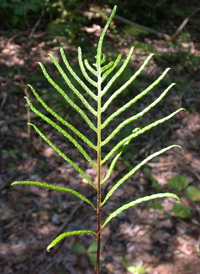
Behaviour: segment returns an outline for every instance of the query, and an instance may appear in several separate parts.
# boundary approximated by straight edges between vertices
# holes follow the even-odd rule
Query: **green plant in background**
[[[122,265],[123,263],[124,265],[125,266],[127,271],[129,272],[127,273],[136,274],[145,274],[146,272],[146,270],[143,266],[139,265],[136,266],[130,265],[129,261],[125,258],[124,257],[121,261]]]
[[[41,10],[45,8],[46,2],[45,0],[24,0],[26,1],[20,0],[11,0],[9,1],[5,0],[1,0],[0,5],[1,12],[0,13],[7,23],[9,22],[15,29],[22,28],[28,25],[28,15],[31,14],[36,14],[40,12]]]
[[[139,265],[137,266],[131,266],[127,267],[128,272],[132,274],[145,274],[146,272],[145,268]]]
[[[121,66],[106,83],[106,79],[114,70],[120,62],[121,57],[120,53],[116,60],[105,64],[106,60],[106,55],[102,52],[103,46],[103,41],[108,28],[114,16],[117,7],[115,6],[103,30],[98,43],[95,62],[92,66],[86,58],[83,62],[81,47],[78,50],[78,58],[81,71],[86,81],[90,83],[93,88],[91,90],[86,84],[75,72],[70,65],[66,57],[63,49],[61,47],[61,55],[64,63],[69,73],[73,76],[76,81],[92,99],[96,105],[96,109],[91,105],[77,88],[72,83],[53,55],[50,55],[56,67],[68,86],[80,100],[84,106],[91,114],[89,116],[82,106],[81,109],[68,95],[50,76],[47,72],[43,64],[39,63],[45,77],[50,83],[63,97],[72,108],[77,111],[97,138],[97,144],[95,144],[86,136],[67,121],[60,116],[51,108],[46,104],[32,86],[29,85],[33,93],[37,99],[45,109],[51,115],[64,126],[70,130],[89,147],[97,153],[96,162],[92,159],[83,146],[62,127],[36,109],[27,97],[26,98],[32,111],[40,117],[64,136],[74,145],[97,172],[97,183],[93,182],[89,176],[72,160],[58,148],[33,124],[31,124],[37,132],[44,140],[51,147],[80,174],[85,178],[92,188],[96,191],[97,199],[96,205],[91,202],[88,198],[75,190],[39,182],[29,181],[16,181],[11,185],[32,185],[40,187],[69,193],[84,201],[92,208],[97,217],[97,227],[96,231],[83,229],[62,233],[48,245],[47,250],[48,251],[65,238],[73,235],[90,234],[96,237],[97,244],[96,253],[96,263],[97,273],[99,273],[100,267],[100,258],[101,232],[108,223],[115,217],[123,211],[135,206],[143,202],[166,197],[171,197],[179,200],[178,195],[171,193],[160,193],[147,196],[134,200],[123,205],[110,214],[106,219],[102,211],[104,205],[120,186],[137,171],[149,161],[157,156],[174,147],[180,147],[177,145],[172,145],[155,152],[139,163],[126,174],[116,183],[115,182],[103,199],[101,195],[104,184],[110,177],[119,158],[123,153],[126,148],[133,139],[160,124],[168,120],[181,110],[181,108],[167,116],[141,128],[136,128],[127,136],[114,145],[114,146],[104,157],[104,146],[110,143],[117,133],[127,125],[141,117],[162,100],[163,98],[174,84],[169,85],[161,94],[159,97],[140,112],[126,119],[122,122],[103,140],[102,132],[108,129],[110,122],[120,114],[134,104],[156,86],[162,80],[169,70],[169,67],[162,73],[160,77],[144,90],[105,119],[103,114],[117,96],[119,96],[140,74],[153,56],[153,53],[148,57],[138,71],[124,84],[116,90],[103,102],[104,96],[109,90],[125,69],[131,58],[134,50],[132,46],[127,57]],[[109,160],[110,164],[106,174],[103,178],[102,167]],[[94,87],[98,93],[93,93]],[[96,118],[96,127],[93,122]],[[101,215],[105,221],[102,222]],[[91,75],[86,71],[88,70]],[[94,117],[92,120],[91,115]]]
[[[97,263],[97,255],[96,257],[97,249],[97,242],[95,241],[93,241],[89,246],[87,249],[82,245],[78,243],[77,243],[73,245],[72,245],[71,249],[74,253],[79,254],[87,254],[89,259],[90,263],[91,266],[96,267]],[[100,261],[100,268],[102,264],[102,261]]]
[[[189,181],[188,180],[185,176],[181,175],[177,175],[179,176],[172,177],[168,182],[168,185],[172,190],[177,192],[178,193],[179,193],[184,190],[184,195],[190,200],[194,202],[199,202],[200,200],[200,193],[199,189],[194,186],[187,186],[189,185]],[[176,216],[183,218],[188,218],[191,216],[191,212],[189,208],[181,204],[174,204],[173,211]]]

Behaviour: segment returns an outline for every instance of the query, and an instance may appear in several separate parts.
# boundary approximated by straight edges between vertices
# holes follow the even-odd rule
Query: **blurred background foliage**
[[[69,34],[71,29],[71,34],[83,24],[90,20],[83,16],[78,16],[78,11],[89,10],[92,8],[106,9],[107,8],[113,8],[114,5],[118,5],[118,9],[117,14],[127,19],[155,29],[160,30],[167,24],[169,28],[173,31],[173,20],[180,20],[180,22],[198,7],[199,1],[194,0],[190,1],[186,0],[182,1],[168,0],[136,0],[132,1],[128,0],[122,1],[118,0],[100,1],[93,1],[63,0],[0,0],[0,14],[2,19],[0,23],[4,28],[9,30],[13,29],[18,30],[22,30],[32,26],[39,18],[42,11],[44,11],[43,26],[45,29],[50,23],[52,30],[55,26],[60,25],[60,30],[67,29]],[[200,24],[199,20],[195,19],[191,19],[193,24]],[[135,28],[135,33],[140,33],[140,31]]]
[[[183,68],[187,75],[191,75],[194,68],[197,68],[200,61],[200,57],[194,52],[192,43],[196,43],[195,46],[199,51],[200,45],[198,34],[200,25],[199,13],[189,19],[187,27],[182,30],[175,41],[168,41],[165,39],[161,39],[167,48],[175,49],[171,51],[159,51],[159,47],[155,47],[156,43],[150,43],[157,36],[140,26],[146,27],[161,33],[165,33],[171,38],[184,19],[191,15],[200,5],[199,0],[133,0],[135,1],[126,0],[122,1],[118,0],[84,1],[72,0],[0,0],[0,30],[10,33],[11,38],[15,33],[23,35],[28,38],[34,29],[43,33],[42,38],[43,41],[54,41],[54,46],[67,45],[65,46],[79,45],[83,48],[83,52],[91,62],[90,57],[95,55],[94,45],[97,40],[95,36],[98,31],[98,27],[103,26],[106,21],[109,14],[114,5],[118,5],[117,15],[110,28],[110,32],[109,37],[105,39],[105,50],[110,60],[114,59],[113,47],[117,46],[129,49],[132,45],[146,55],[151,52],[156,53],[154,60],[167,66]],[[195,93],[194,89],[188,81],[185,85],[185,79],[180,77],[176,80],[178,89],[181,94],[186,93],[191,96]],[[123,83],[132,73],[133,68],[128,68],[126,75],[118,79]],[[29,83],[30,81],[38,83],[41,80],[39,75],[35,75],[33,79],[26,79]],[[71,60],[76,55],[76,52],[68,50],[68,56]],[[124,19],[137,24],[133,25],[126,23]],[[15,93],[19,92],[19,87],[13,87]],[[134,81],[135,88],[138,88],[138,82]],[[28,43],[27,39],[21,39],[22,42]],[[128,96],[129,88],[123,95]],[[187,43],[187,47],[183,47],[183,43]],[[55,98],[52,94],[52,102]],[[59,101],[61,108],[63,103]],[[23,66],[21,69],[27,71]],[[9,77],[13,78],[15,73]],[[9,69],[8,74],[12,73]],[[26,52],[29,53],[28,47]],[[45,95],[45,88],[43,94]],[[23,71],[18,73],[24,73]]]

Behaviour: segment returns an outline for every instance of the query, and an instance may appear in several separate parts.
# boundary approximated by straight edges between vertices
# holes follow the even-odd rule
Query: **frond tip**
[[[51,248],[52,248],[56,245],[61,241],[67,237],[75,235],[86,234],[92,234],[96,235],[96,232],[89,230],[80,230],[76,231],[66,232],[61,234],[56,238],[48,245],[46,250],[49,252]]]

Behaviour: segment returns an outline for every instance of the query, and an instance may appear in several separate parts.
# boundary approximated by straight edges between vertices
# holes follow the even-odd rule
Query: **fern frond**
[[[144,165],[149,161],[154,158],[168,150],[174,147],[177,147],[182,148],[178,145],[171,145],[152,154],[146,158],[137,165],[129,172],[115,184],[107,194],[103,202],[102,201],[102,205],[109,199],[119,186],[122,184],[137,171]]]
[[[25,97],[31,109],[34,113],[40,117],[46,122],[49,124],[64,136],[72,143],[73,143],[75,147],[79,149],[79,150],[85,158],[85,159],[89,161],[91,165],[95,168],[97,168],[93,161],[87,153],[79,143],[69,134],[63,129],[50,119],[46,116],[40,112],[35,108],[27,97]]]
[[[122,55],[120,53],[114,63],[112,63],[113,65],[109,68],[108,66],[112,61],[108,64],[101,68],[101,72],[105,72],[103,71],[107,70],[102,76],[102,83],[104,82],[107,77],[117,66],[121,59]]]
[[[84,63],[85,65],[88,70],[95,76],[99,75],[98,74],[98,73],[94,68],[93,69],[86,58],[84,61]]]
[[[101,55],[100,63],[101,65],[105,63],[107,58],[106,57],[106,56],[103,52]],[[96,56],[96,58],[97,58],[97,57]]]
[[[98,68],[99,65],[99,69],[101,64],[102,64],[101,60],[102,48],[104,38],[109,26],[110,26],[110,25],[115,14],[117,9],[117,6],[115,5],[112,11],[110,16],[107,21],[107,22],[101,34],[98,42],[97,51],[97,61],[96,63]]]
[[[82,50],[79,46],[78,51],[78,57],[79,65],[83,75],[88,82],[92,85],[97,88],[98,87],[98,83],[93,80],[88,74],[85,69],[83,62],[82,54]]]
[[[110,220],[118,215],[125,210],[138,204],[155,199],[166,198],[174,198],[180,201],[179,197],[176,195],[172,193],[158,193],[160,194],[155,194],[148,196],[143,197],[126,204],[122,206],[112,213],[109,216],[105,221],[103,225],[102,224],[101,229],[105,227],[105,226]]]
[[[69,128],[73,132],[81,139],[93,149],[96,151],[97,149],[97,147],[84,135],[73,126],[61,117],[49,107],[47,105],[42,99],[31,85],[28,85],[31,89],[33,93],[37,99],[46,110],[60,122],[65,126]]]
[[[103,67],[101,67],[101,72],[102,74],[105,70],[106,71],[112,67],[113,67],[114,63],[113,61],[110,61],[108,64]],[[102,81],[103,83],[103,79],[102,77]]]
[[[71,194],[75,196],[84,201],[92,206],[95,211],[96,209],[92,202],[89,200],[83,195],[76,191],[75,190],[63,187],[52,185],[44,183],[32,181],[16,181],[12,183],[11,186],[16,185],[31,185],[48,189],[53,190],[64,192],[70,193]]]
[[[142,111],[135,115],[125,120],[120,124],[117,127],[105,140],[106,143],[108,143],[123,127],[133,121],[136,120],[141,117],[156,105],[160,102],[167,93],[175,84],[173,82],[168,88],[164,90],[164,91],[158,98]],[[104,128],[118,115],[119,115],[118,111],[117,111],[109,117],[102,125],[102,128]],[[123,106],[120,110],[120,113],[124,111],[125,110]]]
[[[63,61],[66,67],[71,74],[74,78],[81,86],[87,93],[92,98],[96,101],[97,101],[97,97],[85,84],[78,76],[74,71],[69,64],[69,63],[64,52],[63,48],[62,47],[60,50],[62,58]]]
[[[102,96],[104,96],[115,81],[123,72],[128,64],[133,54],[134,48],[133,46],[130,50],[128,55],[121,67],[116,73],[110,80],[107,84],[102,91]]]
[[[80,230],[76,231],[66,232],[61,234],[48,245],[47,249],[48,253],[52,247],[53,248],[56,245],[61,241],[67,237],[76,235],[85,234],[92,234],[96,235],[96,232],[89,230]]]
[[[102,161],[102,164],[106,162],[122,145],[128,141],[132,140],[134,138],[155,127],[158,125],[163,123],[171,118],[179,112],[179,111],[184,110],[186,110],[183,108],[181,108],[179,109],[167,116],[152,123],[143,128],[138,130],[138,131],[133,133],[127,137],[123,139],[107,154]],[[105,141],[103,141],[102,144],[102,146],[105,145]]]
[[[96,189],[97,188],[92,182],[88,175],[81,169],[71,160],[59,149],[40,131],[34,124],[30,123],[28,124],[32,126],[33,126],[35,130],[43,139],[46,143],[48,143],[49,146],[52,147],[53,150],[66,161],[78,171],[87,181],[92,187]]]
[[[153,54],[151,54],[144,62],[142,66],[140,68],[125,84],[112,94],[108,100],[107,101],[102,108],[102,112],[104,112],[116,97],[132,83],[142,71],[148,63],[151,58],[152,58]],[[146,89],[142,92],[139,94],[125,105],[125,106],[129,107],[130,106],[145,95],[148,92],[163,79],[166,73],[163,73],[157,80]],[[167,72],[169,70],[168,68]]]
[[[126,35],[133,36],[135,37],[142,34],[147,34],[150,32],[148,31],[147,30],[143,28],[138,25],[126,25],[126,26],[122,28],[122,32]]]
[[[124,151],[128,145],[130,141],[129,141],[125,143],[117,154],[113,159],[105,176],[101,183],[102,184],[107,181],[112,173],[113,170],[119,158]]]
[[[66,121],[45,103],[32,86],[29,85],[34,95],[48,113],[54,117],[53,119],[42,113],[26,98],[31,110],[38,116],[67,138],[80,152],[90,164],[93,167],[97,170],[97,176],[96,183],[93,183],[90,177],[83,170],[55,145],[33,124],[29,123],[35,130],[52,149],[67,162],[95,189],[97,201],[95,206],[88,198],[76,191],[70,188],[62,187],[39,182],[29,181],[16,181],[11,185],[31,185],[52,190],[60,191],[71,194],[90,205],[96,211],[97,221],[97,228],[96,232],[91,230],[78,230],[62,233],[57,237],[48,245],[47,250],[48,251],[66,237],[83,234],[95,234],[97,242],[97,273],[100,274],[100,259],[101,231],[111,219],[115,217],[123,211],[140,203],[154,199],[168,197],[179,199],[175,194],[169,193],[163,193],[155,194],[134,200],[120,207],[109,215],[101,226],[102,207],[118,188],[143,166],[149,161],[168,150],[174,147],[181,147],[177,145],[171,145],[153,153],[135,166],[117,181],[108,191],[102,202],[102,189],[103,185],[110,177],[120,157],[132,140],[138,136],[170,119],[180,111],[185,109],[181,108],[168,115],[141,128],[137,126],[127,137],[117,142],[111,150],[103,157],[102,147],[110,142],[121,129],[128,124],[136,120],[144,115],[160,102],[174,84],[169,85],[158,97],[141,111],[131,116],[118,124],[104,140],[102,140],[102,132],[111,122],[115,118],[134,104],[156,86],[165,76],[169,70],[168,68],[151,84],[141,92],[118,109],[108,117],[104,119],[102,115],[110,105],[142,72],[148,64],[154,54],[150,54],[136,72],[124,83],[120,86],[106,99],[104,105],[102,102],[103,97],[125,70],[133,55],[134,47],[131,48],[127,56],[121,65],[116,69],[120,61],[123,55],[119,54],[114,61],[107,61],[106,55],[103,52],[103,40],[115,14],[117,7],[115,5],[100,36],[97,47],[97,53],[93,64],[86,59],[83,60],[82,51],[80,47],[78,49],[78,61],[83,77],[80,78],[70,65],[65,55],[63,48],[60,49],[61,56],[66,68],[64,69],[52,54],[49,54],[55,66],[67,85],[67,89],[73,92],[78,99],[82,102],[81,107],[71,100],[69,95],[50,77],[43,64],[39,63],[43,73],[47,80],[74,110],[81,116],[80,123],[84,120],[96,136],[96,145],[70,123]],[[89,155],[86,148],[80,144],[80,139],[76,140],[77,135],[83,142],[96,151],[97,156],[95,162]],[[103,178],[102,174],[102,165],[109,160],[111,162],[107,172]],[[92,101],[89,96],[95,101],[96,106],[94,106]],[[115,70],[113,76],[109,75]],[[107,84],[103,83],[107,78]],[[96,125],[92,122],[94,118]],[[73,132],[68,133],[69,129]],[[63,125],[56,124],[59,122]],[[81,86],[81,90],[77,89]],[[88,110],[91,113],[87,114]],[[87,93],[86,97],[83,96]],[[67,70],[66,74],[64,70]]]
[[[97,132],[97,130],[93,123],[91,121],[82,109],[75,104],[67,95],[53,80],[49,75],[41,62],[37,63],[39,64],[42,70],[44,75],[52,86],[61,94],[69,105],[77,111],[86,122],[89,126],[90,128],[96,132]]]
[[[83,96],[74,86],[69,79],[59,64],[55,58],[52,54],[49,54],[49,55],[53,61],[55,66],[56,66],[61,75],[69,87],[76,95],[81,101],[86,108],[95,116],[97,116],[97,113],[91,106]]]

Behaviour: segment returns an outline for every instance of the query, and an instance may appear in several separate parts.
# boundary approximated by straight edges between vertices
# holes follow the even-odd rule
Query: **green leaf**
[[[84,196],[76,191],[75,191],[72,189],[57,186],[44,183],[32,181],[16,181],[12,183],[11,186],[16,185],[31,185],[35,186],[49,189],[59,191],[66,192],[71,194],[77,197],[91,205],[96,210],[95,206],[93,205],[91,201],[90,201]]]
[[[96,267],[97,265],[97,254],[96,256],[97,248],[97,241],[93,241],[90,245],[87,250],[87,252],[91,266]],[[102,266],[102,262],[100,259],[100,269]],[[102,248],[102,244],[100,244],[100,248]]]
[[[76,244],[75,244],[71,246],[71,250],[75,253],[79,254],[83,254],[87,252],[87,251],[84,246],[78,243]]]
[[[158,191],[159,191],[163,188],[162,187],[154,177],[150,176],[150,179],[152,183],[152,187]]]
[[[88,255],[90,263],[91,266],[95,268],[96,268],[97,264],[97,255],[92,253],[89,253]],[[102,260],[100,260],[99,266],[101,269],[102,265]]]
[[[92,234],[96,235],[96,232],[89,230],[80,230],[76,231],[66,232],[61,234],[48,245],[47,250],[49,252],[51,248],[52,248],[56,245],[61,241],[67,237],[75,235],[86,234]]]
[[[92,253],[95,252],[96,254],[97,250],[97,241],[93,241],[90,245],[87,250],[88,253]],[[102,242],[100,245],[100,248],[102,248]]]
[[[173,177],[168,181],[168,186],[172,189],[178,192],[179,191],[180,191],[185,188],[186,188],[189,183],[186,177],[181,175]]]
[[[186,197],[191,200],[196,202],[200,201],[200,192],[198,188],[197,190],[197,188],[193,186],[189,186],[184,193],[185,193]]]
[[[179,217],[184,218],[189,218],[191,216],[191,212],[190,209],[183,205],[179,203],[175,203],[173,207],[173,211],[175,214],[176,215]]]
[[[153,204],[149,204],[147,207],[147,210],[153,209],[156,210],[162,210],[165,208],[163,206],[158,203],[151,203]]]
[[[132,274],[145,274],[146,273],[146,269],[144,267],[137,265],[139,266],[134,267],[136,266],[131,266],[127,267],[127,271],[128,271]]]
[[[101,228],[105,227],[105,226],[110,220],[118,215],[125,210],[138,204],[151,200],[161,198],[174,198],[178,200],[178,201],[180,200],[178,196],[172,193],[158,193],[160,194],[155,194],[148,196],[146,196],[142,198],[140,198],[122,206],[112,213],[109,216],[105,221]]]
[[[144,167],[142,171],[144,175],[145,174],[146,175],[150,175],[151,173],[151,169],[147,167]]]
[[[16,166],[16,164],[14,163],[8,163],[7,167],[9,170],[15,168]]]
[[[87,252],[90,253],[96,252],[97,250],[97,242],[95,241],[93,242],[92,242],[88,248]]]

